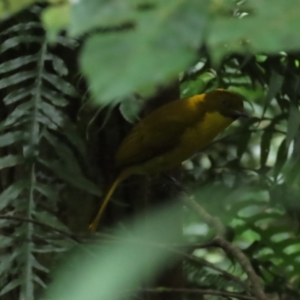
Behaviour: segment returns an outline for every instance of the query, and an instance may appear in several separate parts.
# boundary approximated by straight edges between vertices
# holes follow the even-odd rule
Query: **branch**
[[[209,214],[208,214],[206,210],[194,200],[189,196],[187,197],[185,197],[182,199],[184,203],[188,206],[193,209],[193,211],[197,213],[206,223],[212,226],[216,229],[217,235],[218,236],[223,238],[224,237],[226,233],[226,229],[224,225],[222,223],[219,218],[215,217],[213,217]]]
[[[31,219],[17,216],[14,216],[0,215],[0,219],[3,219],[17,221],[24,223],[29,223],[37,225],[51,230],[61,234],[69,238],[79,244],[80,240],[75,234],[61,230],[45,223],[40,222],[36,220]]]
[[[260,300],[268,300],[268,298],[264,292],[264,289],[258,276],[255,272],[248,257],[237,247],[229,242],[223,238],[224,234],[224,227],[220,220],[209,215],[201,205],[200,205],[189,196],[184,198],[184,203],[194,210],[202,220],[203,219],[208,223],[215,227],[217,234],[216,238],[214,240],[216,243],[218,245],[228,253],[230,253],[240,264],[243,269],[247,275],[253,287],[253,294]]]
[[[256,298],[251,296],[243,295],[239,293],[223,291],[214,290],[206,289],[197,289],[177,288],[171,288],[160,287],[156,288],[148,288],[137,290],[144,293],[176,293],[191,294],[206,295],[210,295],[219,296],[227,298],[229,297],[244,300],[256,300]]]

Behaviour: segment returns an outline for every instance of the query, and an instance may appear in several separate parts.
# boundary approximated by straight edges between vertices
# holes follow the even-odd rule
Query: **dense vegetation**
[[[161,1],[157,0],[19,1],[1,1],[0,45],[0,193],[0,299],[113,299],[138,297],[148,299],[300,299],[300,245],[299,232],[300,210],[300,114],[299,110],[300,84],[300,2],[293,0],[268,0],[217,1],[183,0]],[[100,232],[94,235],[88,233],[87,228],[99,205],[100,197],[113,176],[113,156],[121,140],[139,118],[166,102],[211,90],[219,87],[232,90],[245,96],[251,119],[237,122],[201,153],[187,161],[178,169],[149,179],[135,177],[125,182],[115,195],[103,220]]]

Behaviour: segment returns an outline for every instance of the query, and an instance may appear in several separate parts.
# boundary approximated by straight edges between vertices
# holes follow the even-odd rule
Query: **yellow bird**
[[[93,232],[97,229],[100,219],[112,195],[119,184],[133,174],[152,174],[167,170],[179,165],[187,159],[209,144],[214,138],[234,121],[240,117],[247,117],[248,115],[244,109],[242,96],[238,94],[222,89],[218,89],[207,93],[196,95],[192,97],[174,101],[163,106],[155,110],[138,123],[126,137],[121,144],[116,154],[115,161],[115,167],[120,170],[113,183],[108,190],[103,199],[102,204],[96,217],[90,225],[89,230]]]

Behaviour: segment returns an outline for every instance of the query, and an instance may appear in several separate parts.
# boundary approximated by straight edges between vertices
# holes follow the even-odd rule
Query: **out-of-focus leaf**
[[[34,213],[35,218],[40,222],[61,230],[63,230],[67,232],[68,230],[67,226],[64,225],[57,217],[52,214],[51,214],[46,211],[39,211]]]
[[[114,26],[123,24],[127,22],[133,22],[135,14],[134,8],[134,1],[114,0],[91,0],[87,1],[79,1],[74,3],[71,8],[71,16],[70,33],[75,36],[81,35],[91,30],[103,27],[105,28],[110,26]]]
[[[144,100],[138,97],[134,96],[130,97],[128,97],[120,103],[120,111],[122,114],[122,115],[128,122],[133,123],[137,121],[138,119],[138,115],[140,112],[144,104]]]
[[[4,208],[11,203],[9,202],[17,198],[29,185],[29,180],[23,179],[19,179],[21,180],[16,181],[7,188],[5,190],[4,189],[0,195],[0,210],[4,209]]]
[[[45,137],[48,142],[52,147],[54,152],[55,152],[65,165],[67,169],[75,174],[80,174],[82,177],[82,172],[80,167],[76,158],[69,147],[62,143],[62,141],[58,139],[53,135],[49,132],[45,132],[43,136]]]
[[[286,143],[286,144],[288,148],[291,142],[295,137],[299,130],[300,122],[300,113],[298,108],[292,100],[290,103],[289,113],[288,118]]]
[[[24,133],[21,131],[13,131],[2,135],[0,135],[0,147],[3,147],[11,145],[17,142],[18,142],[22,141],[24,137]]]
[[[263,112],[263,116],[265,114],[266,110],[269,105],[271,101],[276,95],[280,90],[282,86],[284,79],[284,77],[275,71],[273,69],[271,76],[269,84],[269,87],[265,100]]]
[[[206,85],[216,77],[216,74],[212,71],[201,73],[196,79],[188,80],[182,83],[180,87],[181,89],[181,96],[182,98],[194,96],[195,95],[204,92]]]
[[[7,270],[11,269],[11,266],[16,256],[18,256],[20,252],[19,250],[15,250],[11,252],[0,256],[0,276],[4,276],[4,273],[8,271]],[[2,249],[4,249],[4,244],[3,246],[1,242],[0,244]]]
[[[84,157],[86,157],[86,148],[84,143],[82,139],[76,130],[76,128],[67,115],[62,113],[62,112],[52,105],[48,103],[44,102],[43,101],[40,105],[41,111],[43,112],[43,116],[40,117],[46,116],[42,122],[46,124],[52,129],[53,125],[55,126],[54,129],[57,129],[57,127],[63,128],[62,133],[76,148],[77,151]]]
[[[75,174],[70,170],[66,169],[64,165],[60,162],[56,160],[46,160],[39,158],[39,161],[46,167],[50,170],[54,172],[56,176],[67,182],[76,188],[81,189],[89,193],[97,196],[101,196],[101,192],[95,184],[87,179],[83,176],[79,174]]]
[[[300,25],[300,10],[299,6],[295,6],[294,0],[280,1],[273,1],[271,6],[269,0],[256,0],[246,2],[250,11],[244,18],[234,18],[232,15],[222,16],[216,12],[216,16],[211,24],[210,33],[208,36],[208,42],[214,58],[218,60],[224,55],[229,52],[247,52],[252,51],[273,53],[283,51],[287,51],[299,49],[300,45],[300,41],[297,37],[297,29]]]
[[[244,132],[243,133],[240,137],[239,136],[237,147],[237,157],[240,159],[246,150],[248,146],[249,141],[251,137],[251,131],[249,130]]]
[[[278,149],[276,160],[274,167],[274,174],[275,178],[277,177],[286,161],[288,153],[287,143],[285,138],[281,143]]]
[[[37,1],[31,0],[9,0],[5,1],[1,1],[0,4],[0,17],[1,19],[7,17],[32,4],[36,2]]]
[[[46,284],[42,279],[42,278],[34,274],[33,277],[34,282],[35,282],[45,289],[46,289],[47,285]]]
[[[4,157],[0,157],[0,170],[9,167],[11,167],[24,163],[24,161],[25,161],[23,157],[19,155],[8,155]]]
[[[16,278],[11,281],[1,289],[0,296],[1,296],[7,293],[12,290],[21,285],[21,278]]]
[[[57,73],[57,74],[61,76],[65,76],[68,75],[68,71],[67,67],[65,63],[61,58],[56,55],[48,53],[46,59],[50,59],[52,63],[54,69]]]
[[[42,20],[47,32],[47,36],[50,42],[51,41],[55,41],[56,36],[60,30],[65,29],[68,27],[70,20],[70,5],[68,2],[61,5],[57,5],[48,7],[43,13],[42,16]],[[81,3],[81,1],[78,2]]]
[[[273,134],[273,128],[269,127],[268,128],[264,130],[261,140],[261,145],[260,149],[261,149],[260,159],[260,163],[261,167],[264,167],[268,158],[270,150],[271,143]]]
[[[169,205],[149,215],[145,222],[145,218],[140,218],[131,223],[132,232],[126,241],[126,234],[121,232],[122,240],[117,244],[95,250],[95,246],[86,249],[86,251],[74,257],[74,261],[79,261],[82,263],[74,265],[71,260],[68,264],[72,264],[72,275],[69,270],[70,266],[66,265],[58,275],[55,282],[48,288],[44,299],[51,299],[77,300],[85,299],[87,300],[100,299],[112,300],[124,297],[124,291],[130,291],[137,287],[143,282],[151,280],[175,258],[170,253],[163,248],[155,246],[157,242],[170,243],[180,243],[181,239],[173,223],[174,218],[177,214],[180,207],[176,205]],[[137,244],[139,240],[143,242]],[[154,243],[153,247],[150,243]]]
[[[134,31],[124,32],[122,34],[114,33],[107,35],[95,35],[88,40],[82,52],[81,63],[84,72],[87,76],[95,99],[99,104],[106,105],[116,98],[126,96],[136,92],[142,95],[149,95],[155,91],[155,86],[163,84],[177,77],[179,72],[183,71],[196,57],[196,52],[201,44],[207,21],[206,2],[194,0],[190,1],[176,1],[168,2],[168,5],[162,5],[161,12],[160,10],[145,14],[139,21],[138,27]]]
[[[54,203],[56,203],[58,201],[59,197],[56,190],[52,187],[48,185],[40,183],[36,183],[34,187],[36,190],[47,198]]]
[[[19,46],[23,43],[24,45],[24,43],[28,44],[32,42],[41,44],[44,40],[44,38],[42,37],[33,36],[25,35],[18,35],[20,36],[13,37],[6,40],[1,44],[0,51],[1,54],[8,50],[12,50],[10,49]]]

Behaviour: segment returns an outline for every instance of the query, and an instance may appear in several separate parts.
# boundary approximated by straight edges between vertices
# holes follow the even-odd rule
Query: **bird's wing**
[[[123,141],[120,146],[116,155],[116,167],[122,167],[138,164],[146,161],[157,156],[167,152],[179,144],[182,135],[187,127],[183,120],[171,118],[165,118],[163,119],[153,120],[149,122],[143,122],[143,121],[134,127],[132,131]]]

